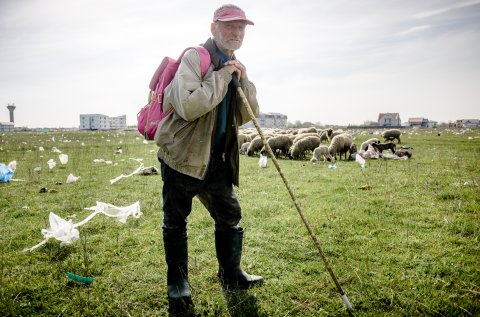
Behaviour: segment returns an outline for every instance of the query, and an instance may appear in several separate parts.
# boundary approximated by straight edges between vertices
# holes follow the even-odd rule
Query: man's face
[[[221,48],[233,51],[237,50],[241,47],[245,33],[246,23],[242,21],[233,21],[223,22],[219,21],[214,23],[214,27],[212,31],[217,44]]]

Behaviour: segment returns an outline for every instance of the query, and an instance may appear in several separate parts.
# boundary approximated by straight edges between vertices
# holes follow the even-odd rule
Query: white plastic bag
[[[358,156],[358,152],[355,158],[356,162],[358,162],[360,165],[362,170],[363,169],[365,168],[365,162],[364,158],[359,155]]]
[[[51,238],[55,238],[61,242],[60,246],[64,246],[70,244],[79,239],[79,232],[76,228],[90,221],[93,217],[99,213],[102,213],[107,216],[117,218],[119,222],[125,223],[130,215],[138,219],[142,214],[140,210],[140,202],[138,201],[131,205],[124,207],[118,207],[107,203],[97,202],[97,205],[93,207],[85,208],[85,210],[95,210],[89,216],[79,223],[73,224],[71,220],[65,220],[58,216],[51,211],[49,215],[50,228],[41,230],[42,235],[44,236],[44,240],[32,247],[24,249],[23,252],[32,251],[44,244]]]
[[[267,165],[267,156],[265,155],[260,155],[259,163],[258,163],[260,167],[265,168]]]
[[[77,177],[72,174],[69,174],[67,178],[66,183],[71,183],[76,181],[81,177],[79,176]]]
[[[50,170],[54,168],[56,166],[56,162],[52,159],[51,158],[48,162],[47,160],[47,163],[49,167]]]
[[[62,165],[64,165],[68,163],[68,155],[64,154],[60,154],[59,157],[59,159]]]

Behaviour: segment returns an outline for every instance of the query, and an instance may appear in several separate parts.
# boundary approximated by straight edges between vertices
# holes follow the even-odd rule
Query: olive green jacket
[[[171,106],[175,110],[160,122],[156,132],[154,140],[159,147],[158,157],[170,167],[182,173],[202,180],[205,176],[212,151],[213,138],[217,120],[217,107],[226,95],[232,76],[227,70],[223,69],[219,58],[216,53],[216,48],[213,40],[209,39],[203,46],[209,51],[212,63],[206,75],[201,79],[200,60],[198,53],[193,49],[186,52],[172,81],[164,90],[164,112]],[[233,184],[238,186],[239,162],[238,143],[237,139],[238,127],[251,120],[249,115],[237,91],[236,98],[232,98],[227,124],[227,138],[224,154],[225,161],[230,163],[230,170]],[[256,88],[248,79],[242,78],[240,82],[241,87],[255,115],[259,115],[259,108],[256,96]]]

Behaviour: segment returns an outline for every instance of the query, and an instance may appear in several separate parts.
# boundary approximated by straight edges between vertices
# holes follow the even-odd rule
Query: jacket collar
[[[215,70],[220,70],[223,66],[223,62],[222,64],[221,60],[216,51],[217,47],[214,40],[210,37],[202,46],[207,49],[210,55],[212,64],[215,66]],[[234,54],[231,59],[236,59]]]

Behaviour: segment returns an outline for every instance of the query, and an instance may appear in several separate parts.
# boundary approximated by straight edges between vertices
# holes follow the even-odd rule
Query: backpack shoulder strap
[[[201,46],[196,46],[194,47],[189,47],[185,49],[177,60],[177,62],[180,62],[186,52],[187,51],[191,49],[195,49],[199,55],[200,61],[201,76],[204,77],[208,71],[211,62],[210,55],[207,49]]]

